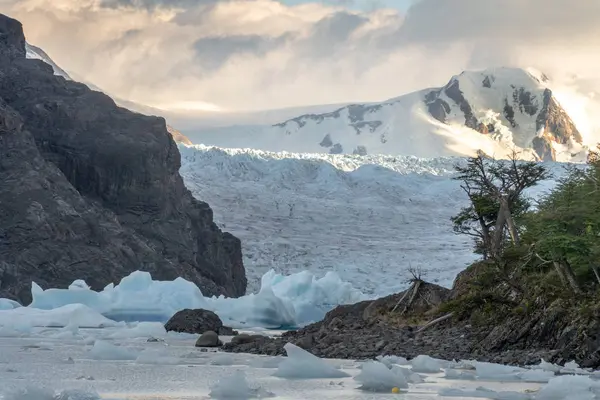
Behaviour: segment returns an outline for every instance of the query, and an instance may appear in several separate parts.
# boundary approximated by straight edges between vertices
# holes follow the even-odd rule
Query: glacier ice
[[[14,308],[18,304],[5,299],[0,300],[0,326],[12,326],[15,317],[25,325],[36,326],[64,326],[74,321],[78,326],[85,327],[111,326],[116,321],[166,322],[175,312],[187,308],[202,308],[216,312],[226,325],[239,328],[249,328],[258,327],[273,328],[302,326],[322,319],[326,312],[338,305],[356,302],[367,299],[365,295],[340,279],[336,273],[328,272],[323,278],[317,278],[306,271],[287,276],[280,275],[271,270],[263,276],[260,292],[238,298],[204,297],[196,285],[182,278],[178,278],[173,281],[154,281],[148,272],[136,271],[121,280],[118,285],[109,284],[100,292],[92,291],[84,281],[78,279],[66,289],[43,289],[32,282],[32,303],[27,307]]]

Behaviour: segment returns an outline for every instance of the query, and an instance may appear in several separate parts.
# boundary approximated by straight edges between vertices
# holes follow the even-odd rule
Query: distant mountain
[[[246,147],[274,151],[313,152],[368,154],[411,155],[422,157],[457,156],[471,155],[480,149],[492,156],[504,157],[515,149],[522,152],[525,158],[566,161],[584,160],[586,152],[582,136],[572,120],[553,95],[549,79],[543,74],[516,68],[494,68],[475,72],[465,72],[453,77],[444,87],[426,89],[378,103],[348,105],[330,112],[305,114],[271,126],[235,127],[201,131],[187,136],[194,142],[225,147]]]

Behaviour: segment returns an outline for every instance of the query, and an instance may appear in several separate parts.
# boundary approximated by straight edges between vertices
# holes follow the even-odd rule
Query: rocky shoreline
[[[444,305],[450,301],[464,295],[465,280],[472,279],[469,269],[458,277],[452,290],[423,282],[419,283],[420,289],[407,310],[403,306],[412,295],[413,286],[404,292],[376,300],[338,307],[328,313],[323,320],[296,331],[287,332],[278,338],[255,337],[249,341],[226,343],[223,351],[271,355],[285,355],[284,345],[290,342],[320,357],[348,359],[372,359],[381,355],[395,355],[410,359],[422,354],[448,360],[472,359],[503,364],[520,365],[539,364],[540,359],[560,364],[574,360],[584,367],[600,367],[600,358],[597,351],[600,347],[600,343],[595,335],[600,325],[596,317],[585,322],[570,316],[566,310],[559,308],[550,308],[536,314],[503,315],[484,323],[474,323],[471,318],[449,317],[432,325],[427,325],[444,314]]]

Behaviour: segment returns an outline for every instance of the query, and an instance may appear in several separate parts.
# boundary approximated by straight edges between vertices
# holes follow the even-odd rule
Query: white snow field
[[[421,269],[426,280],[450,287],[456,275],[475,259],[470,238],[453,233],[450,219],[468,201],[458,182],[451,179],[454,173],[454,165],[465,160],[451,157],[428,159],[406,156],[372,156],[278,153],[248,149],[224,149],[199,145],[190,147],[181,145],[182,162],[181,173],[187,186],[197,198],[207,201],[212,206],[217,224],[241,238],[250,292],[258,290],[261,276],[271,269],[284,275],[304,271],[320,276],[332,271],[369,296],[381,296],[397,292],[406,287],[410,267]],[[555,180],[549,180],[532,189],[529,195],[536,198],[555,185]],[[546,163],[557,179],[563,172],[563,166],[558,163]]]
[[[0,400],[38,400],[151,399],[242,399],[270,398],[286,400],[329,399],[361,400],[398,398],[407,400],[480,398],[508,400],[592,400],[600,398],[600,383],[596,380],[599,375],[592,371],[580,370],[584,375],[556,375],[557,366],[545,362],[532,369],[527,369],[467,361],[449,362],[422,356],[418,364],[437,367],[439,373],[416,373],[412,365],[396,365],[393,358],[388,358],[386,363],[319,359],[294,346],[288,358],[233,354],[202,350],[193,346],[196,337],[192,335],[166,333],[158,323],[98,329],[37,329],[25,334],[8,334],[0,331]],[[468,378],[452,378],[462,374]],[[397,387],[401,393],[391,393]]]

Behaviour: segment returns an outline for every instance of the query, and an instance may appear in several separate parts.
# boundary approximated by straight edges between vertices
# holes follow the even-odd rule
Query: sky
[[[307,105],[383,100],[423,88],[443,85],[454,75],[462,71],[498,66],[535,67],[574,93],[571,103],[592,116],[596,104],[592,94],[600,88],[600,2],[589,0],[331,0],[321,2],[301,0],[0,0],[0,11],[23,21],[28,42],[43,48],[57,63],[74,77],[94,84],[115,96],[144,104],[166,108],[180,107],[227,111],[248,111]]]

